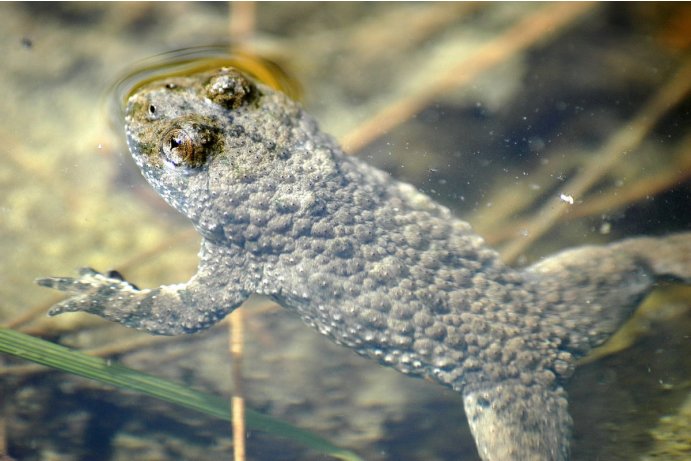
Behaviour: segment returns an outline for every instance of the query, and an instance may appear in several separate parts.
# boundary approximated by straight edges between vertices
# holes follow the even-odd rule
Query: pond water
[[[218,395],[231,393],[227,329],[222,326],[184,339],[153,338],[84,314],[45,318],[46,309],[61,297],[32,283],[38,277],[69,274],[85,264],[103,270],[116,268],[141,287],[186,281],[195,271],[199,239],[191,226],[148,187],[128,154],[114,101],[115,83],[151,56],[177,49],[231,43],[276,60],[300,84],[303,104],[350,152],[420,188],[471,223],[478,232],[516,264],[526,264],[563,248],[589,243],[605,243],[637,234],[656,235],[691,229],[691,98],[679,71],[688,68],[690,5],[483,4],[269,3],[239,5],[195,3],[52,4],[3,3],[0,45],[2,163],[0,170],[0,321],[23,331],[81,349],[114,348],[113,360]],[[248,406],[311,430],[369,460],[479,460],[463,413],[461,396],[432,384],[407,378],[335,346],[288,314],[258,299],[247,310],[243,372]],[[0,449],[16,460],[228,459],[232,454],[230,430],[224,423],[137,395],[3,358]],[[567,388],[574,423],[573,460],[687,459],[691,451],[691,340],[690,292],[672,285],[649,301],[613,352],[579,368]],[[326,459],[286,440],[251,431],[247,439],[248,460]],[[561,218],[540,230],[537,221],[561,195],[570,201],[566,185],[586,174],[592,179]]]

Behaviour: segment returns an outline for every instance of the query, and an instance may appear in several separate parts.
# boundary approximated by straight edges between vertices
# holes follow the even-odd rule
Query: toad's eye
[[[179,166],[184,164],[195,163],[195,147],[190,135],[183,130],[178,128],[176,128],[169,131],[166,135],[163,142],[162,150],[165,157],[169,162],[176,166]]]
[[[211,130],[195,122],[188,121],[172,127],[164,133],[161,142],[161,152],[166,162],[176,167],[198,168],[204,164],[212,137]]]
[[[222,68],[220,73],[212,77],[206,84],[205,89],[207,97],[216,103],[230,110],[236,109],[253,101],[258,96],[258,91],[254,84],[246,77],[236,70],[229,68]]]

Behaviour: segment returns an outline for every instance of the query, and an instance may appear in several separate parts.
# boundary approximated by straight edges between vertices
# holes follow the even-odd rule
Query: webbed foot
[[[134,292],[139,290],[136,286],[124,280],[120,274],[114,271],[104,274],[88,267],[83,267],[78,271],[79,277],[53,277],[41,278],[34,280],[38,285],[63,291],[75,295],[54,305],[48,313],[51,317],[62,313],[84,311],[98,314],[102,311],[106,303],[114,297],[120,295],[124,292]]]

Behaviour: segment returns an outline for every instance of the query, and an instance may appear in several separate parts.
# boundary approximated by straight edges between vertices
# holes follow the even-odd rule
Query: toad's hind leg
[[[525,274],[536,280],[539,299],[544,300],[545,322],[550,322],[563,347],[577,358],[587,354],[591,349],[600,345],[612,335],[660,280],[673,280],[691,284],[691,233],[681,233],[659,238],[633,238],[603,246],[587,246],[570,249],[554,255],[526,268]]]
[[[645,237],[626,239],[609,246],[614,250],[634,255],[648,265],[657,278],[668,278],[691,284],[691,232],[675,234],[661,238]]]
[[[566,395],[561,387],[546,387],[540,384],[528,385],[514,381],[484,384],[478,387],[465,389],[463,394],[465,411],[481,457],[485,461],[565,461],[569,459],[569,444],[571,419],[568,413]]]

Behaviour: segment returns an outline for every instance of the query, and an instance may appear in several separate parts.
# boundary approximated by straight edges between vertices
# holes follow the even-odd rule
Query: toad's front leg
[[[202,264],[197,274],[186,283],[171,285],[166,285],[151,289],[140,289],[123,279],[117,273],[103,274],[89,268],[81,268],[78,277],[49,277],[36,280],[39,285],[74,294],[52,307],[49,314],[56,315],[66,312],[88,312],[122,324],[128,327],[147,331],[152,334],[169,335],[192,333],[210,327],[235,309],[251,294],[252,290],[246,288],[246,280],[242,280],[208,266]]]
[[[184,284],[166,285],[151,289],[140,289],[116,276],[105,275],[90,268],[81,268],[77,278],[63,277],[52,277],[39,279],[35,281],[40,285],[74,294],[51,308],[49,312],[51,316],[67,312],[88,312],[122,324],[129,327],[147,331],[154,334],[169,335],[192,333],[210,327],[239,305],[248,295],[243,293],[233,302],[214,302],[214,297],[204,289],[195,278]]]

